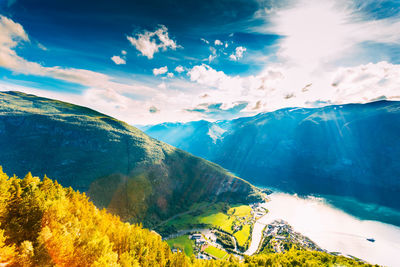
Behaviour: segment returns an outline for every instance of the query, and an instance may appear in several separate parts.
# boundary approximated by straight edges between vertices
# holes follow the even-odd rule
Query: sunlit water
[[[271,195],[271,201],[263,204],[270,212],[258,220],[254,227],[253,231],[252,242],[246,254],[252,255],[257,249],[261,239],[261,234],[265,225],[277,219],[282,219],[286,221],[297,231],[308,237],[315,242],[322,248],[332,252],[340,252],[345,255],[351,255],[357,257],[374,264],[379,264],[389,266],[400,266],[400,227],[375,221],[367,220],[361,220],[342,211],[326,203],[323,199],[311,197],[307,198],[300,198],[293,195],[282,193],[275,193]],[[365,239],[372,238],[376,241],[371,243]]]

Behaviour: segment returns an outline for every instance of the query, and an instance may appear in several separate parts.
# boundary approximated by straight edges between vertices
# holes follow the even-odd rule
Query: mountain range
[[[142,127],[145,132],[153,137],[216,163],[256,185],[276,188],[284,191],[301,194],[321,194],[351,196],[368,203],[376,203],[400,209],[400,161],[400,102],[392,101],[378,101],[365,104],[357,104],[335,105],[318,108],[287,108],[250,117],[215,122],[199,121],[184,123],[167,123]]]
[[[97,207],[105,208],[129,222],[142,222],[146,227],[151,227],[173,215],[187,211],[194,203],[224,201],[230,203],[248,203],[260,199],[259,190],[245,181],[233,175],[219,166],[152,138],[136,128],[125,123],[90,109],[63,102],[17,92],[0,92],[0,164],[5,172],[12,173],[22,177],[30,171],[36,175],[57,178],[60,184],[86,193]]]

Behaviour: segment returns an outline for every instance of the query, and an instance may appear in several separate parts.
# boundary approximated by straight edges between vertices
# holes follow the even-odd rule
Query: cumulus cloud
[[[192,112],[199,113],[203,115],[211,116],[216,119],[231,119],[237,117],[237,116],[240,112],[241,111],[247,107],[248,103],[239,101],[240,102],[233,103],[235,104],[231,107],[227,109],[223,108],[223,103],[204,103],[200,104],[193,108],[189,109],[187,109],[188,112]]]
[[[134,36],[127,36],[128,41],[144,56],[145,56],[149,59],[153,58],[155,53],[159,52],[159,50],[165,51],[169,48],[175,51],[178,47],[177,43],[174,40],[170,39],[167,27],[161,24],[158,29],[153,32],[145,30],[143,33],[139,33]]]
[[[84,84],[87,85],[94,85],[109,80],[108,76],[100,73],[82,69],[56,67],[45,67],[38,63],[26,60],[18,55],[15,50],[18,44],[25,42],[29,42],[29,37],[21,25],[5,17],[0,15],[0,66],[11,70],[17,73],[41,76],[46,76],[71,82]]]
[[[246,50],[246,48],[242,46],[238,46],[240,47],[236,47],[235,52],[230,55],[229,58],[234,61],[238,60],[242,58],[244,53]]]
[[[153,106],[152,105],[149,109],[149,112],[155,114],[153,113],[158,113],[160,111],[157,107]]]
[[[153,69],[153,73],[155,76],[164,74],[168,72],[168,68],[167,66],[163,66],[165,67],[155,68]]]
[[[28,36],[21,25],[1,15],[0,16],[0,44],[2,49],[4,50],[13,48],[17,45],[19,40],[28,41],[29,41],[29,37]]]
[[[111,59],[114,63],[118,65],[125,64],[126,64],[126,60],[120,57],[121,56],[117,56],[113,55],[115,56],[111,57]]]
[[[233,78],[232,78],[221,71],[217,71],[209,66],[205,64],[201,64],[203,65],[198,65],[193,67],[188,73],[188,77],[189,76],[191,81],[194,81],[200,84],[205,85],[216,88],[223,89],[229,89],[227,88],[231,85],[230,84],[234,83]]]
[[[28,61],[17,54],[15,48],[21,44],[29,44],[29,37],[21,25],[3,16],[0,16],[0,66],[19,74],[43,76],[83,85],[85,89],[72,93],[60,92],[16,85],[5,79],[0,80],[0,90],[16,90],[61,100],[89,107],[132,124],[138,124],[159,123],[165,121],[187,121],[201,119],[201,114],[186,111],[184,110],[198,104],[196,100],[200,91],[200,87],[182,80],[174,81],[173,79],[167,84],[172,86],[170,90],[164,82],[158,86],[148,86],[132,80],[126,80],[119,82],[117,77],[112,77],[108,75],[84,69],[66,68],[57,66],[47,67],[35,62]],[[154,105],[160,112],[150,113],[148,109]],[[183,92],[183,88],[191,87],[191,91]]]
[[[218,46],[223,45],[223,42],[217,39],[214,41],[214,44]]]
[[[184,70],[183,66],[180,65],[176,67],[175,70],[177,73],[181,73],[185,71]]]
[[[286,107],[312,107],[331,104],[364,103],[379,99],[400,100],[400,65],[390,63],[377,57],[372,64],[370,59],[377,54],[375,49],[385,48],[378,44],[400,45],[400,19],[399,15],[383,18],[371,18],[351,1],[317,0],[296,0],[287,5],[263,11],[266,23],[261,27],[251,29],[263,33],[281,35],[276,44],[277,50],[275,62],[266,61],[264,69],[255,75],[243,76],[231,76],[204,64],[195,66],[187,72],[192,82],[205,88],[199,96],[203,101],[190,110],[209,115],[209,104],[218,103],[219,110],[230,110],[239,102],[247,103],[238,116],[270,111]],[[235,61],[243,57],[246,51],[245,47],[237,47],[229,58]],[[208,98],[201,98],[205,94]]]
[[[214,60],[217,56],[217,51],[214,47],[210,46],[209,48],[211,53],[207,59],[209,63]]]
[[[201,41],[207,44],[209,44],[209,41],[203,38],[200,38]]]
[[[166,83],[165,82],[163,82],[161,83],[157,86],[159,89],[166,89],[167,87]]]
[[[324,0],[318,1],[311,1],[299,0],[290,5],[268,11],[268,22],[263,29],[256,29],[261,32],[279,34],[277,59],[274,63],[269,62],[259,74],[242,77],[228,75],[221,71],[216,70],[205,64],[195,66],[188,71],[189,79],[193,82],[206,88],[199,96],[207,95],[207,102],[198,104],[191,110],[208,114],[208,103],[218,103],[221,110],[228,110],[234,107],[235,103],[242,102],[247,103],[246,107],[240,110],[241,115],[253,114],[257,112],[270,111],[286,107],[310,107],[333,104],[364,103],[379,99],[400,100],[400,65],[381,61],[360,63],[362,58],[353,58],[362,55],[363,45],[367,42],[400,45],[400,18],[396,16],[382,19],[368,19],[356,9],[341,1]],[[230,60],[237,60],[243,57],[246,48],[238,46],[230,56]],[[344,58],[352,58],[352,65],[346,67]]]
[[[101,73],[83,69],[69,68],[65,68],[57,66],[51,67],[46,67],[38,63],[27,60],[17,54],[15,48],[20,44],[24,42],[29,42],[29,37],[21,25],[15,22],[10,19],[0,15],[0,66],[9,69],[15,73],[29,75],[48,77],[82,85],[88,87],[92,91],[101,92],[109,96],[127,93],[136,94],[140,95],[144,98],[152,96],[155,93],[153,88],[136,84],[135,85],[116,82],[115,78]]]
[[[173,78],[174,77],[174,73],[170,72],[167,74],[168,79],[169,78]]]
[[[275,9],[269,13],[265,12],[264,17],[267,24],[253,29],[259,32],[277,34],[281,36],[278,54],[280,60],[289,64],[295,64],[300,67],[305,67],[310,71],[324,67],[335,62],[344,57],[359,57],[364,44],[368,42],[390,44],[400,44],[400,18],[397,16],[378,19],[369,17],[364,13],[360,12],[359,6],[355,6],[355,2],[342,0],[297,0],[290,5],[280,8]],[[372,53],[367,49],[364,51],[368,56]]]
[[[331,86],[334,88],[331,97],[334,101],[343,102],[366,102],[381,98],[388,99],[400,99],[400,65],[391,64],[383,61],[376,64],[371,63],[354,67],[340,68],[332,75]]]
[[[204,92],[207,96],[207,102],[221,103],[220,110],[229,110],[239,102],[247,103],[246,107],[240,110],[243,114],[265,111],[270,111],[285,107],[313,107],[315,103],[336,104],[343,104],[357,102],[363,103],[382,98],[394,100],[400,99],[400,65],[392,64],[385,62],[380,62],[375,64],[371,63],[354,67],[340,68],[313,79],[313,83],[308,83],[306,79],[292,81],[293,72],[297,72],[297,68],[288,69],[284,67],[272,67],[268,68],[258,75],[242,77],[238,76],[230,76],[221,71],[216,70],[204,64],[193,67],[188,73],[190,80],[211,89]]]

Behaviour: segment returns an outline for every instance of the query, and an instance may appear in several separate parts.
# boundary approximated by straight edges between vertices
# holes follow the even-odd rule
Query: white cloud
[[[2,49],[7,49],[14,48],[17,44],[19,40],[28,41],[29,41],[29,37],[28,36],[21,25],[1,15],[0,16],[0,44]]]
[[[183,66],[180,65],[176,67],[175,70],[177,73],[181,73],[185,71],[184,70]]]
[[[42,51],[47,51],[48,50],[47,47],[40,43],[37,44],[37,45],[39,49],[44,50]]]
[[[98,80],[101,83],[109,80],[107,76],[103,74],[81,69],[54,67],[45,67],[35,62],[28,61],[18,55],[15,50],[16,46],[20,43],[25,42],[29,42],[29,38],[21,25],[5,17],[0,15],[0,66],[11,70],[17,73],[41,76],[47,76],[71,82],[79,83],[91,86],[98,83]]]
[[[4,17],[0,17],[0,66],[7,68],[16,73],[44,76],[81,84],[89,88],[78,94],[60,93],[30,88],[6,85],[0,80],[1,90],[18,90],[58,99],[90,107],[133,124],[144,124],[168,121],[187,121],[213,117],[195,112],[185,112],[196,107],[209,107],[211,102],[219,109],[228,111],[242,103],[248,103],[247,107],[241,111],[244,116],[266,111],[271,111],[279,108],[296,106],[311,107],[318,103],[344,104],[351,102],[367,102],[381,97],[400,101],[400,66],[386,62],[359,64],[352,66],[338,67],[330,63],[343,55],[347,55],[357,50],[360,40],[369,41],[376,37],[380,42],[399,43],[398,22],[393,19],[378,20],[374,23],[353,17],[354,11],[348,12],[348,7],[341,9],[329,5],[329,12],[344,12],[346,18],[336,25],[333,18],[327,15],[319,18],[329,30],[326,34],[318,26],[311,23],[314,11],[305,14],[309,15],[303,23],[300,19],[301,15],[289,12],[293,6],[270,11],[269,18],[274,24],[265,27],[264,31],[278,33],[283,35],[278,44],[278,62],[266,65],[264,70],[258,74],[244,77],[227,75],[204,64],[195,66],[187,72],[190,82],[183,79],[166,79],[169,75],[167,66],[153,70],[154,75],[166,74],[161,84],[156,81],[150,86],[144,86],[134,81],[117,82],[118,78],[89,70],[57,67],[49,67],[21,58],[16,52],[16,47],[20,44],[29,42],[29,37],[18,23]],[[132,38],[139,44],[145,45],[147,35],[150,46],[154,43],[156,47],[142,54],[150,58],[157,52],[164,49],[172,49],[170,44],[164,48],[158,46],[164,44],[156,33],[144,32]],[[305,1],[299,1],[299,9],[304,11],[311,10],[328,12],[324,4],[316,4],[315,9],[310,8]],[[299,30],[309,39],[314,35],[307,35],[308,29],[315,34],[315,47],[307,47],[307,40],[300,40]],[[320,36],[330,38],[329,34],[333,34],[338,40],[329,39],[341,48],[337,48],[322,40]],[[237,51],[238,47],[231,56],[236,60],[244,56],[245,48]],[[176,66],[175,71],[180,74],[186,70],[181,66]],[[211,50],[211,61],[218,52]],[[347,41],[352,34],[355,41]],[[365,31],[370,31],[371,35],[366,37]],[[297,28],[301,22],[305,28]],[[297,38],[299,46],[295,48]],[[322,53],[324,46],[327,53]],[[327,0],[322,3],[333,3]]]
[[[356,7],[353,1],[339,0],[296,0],[293,5],[288,5],[280,9],[275,9],[265,16],[266,24],[261,27],[257,27],[255,30],[260,32],[278,34],[283,37],[279,43],[279,48],[278,55],[281,62],[286,62],[292,65],[294,64],[302,68],[307,68],[310,72],[323,67],[326,68],[331,64],[345,57],[360,57],[363,44],[367,42],[393,44],[400,44],[400,17],[391,17],[380,19],[369,18]],[[371,51],[365,50],[366,55],[370,55]]]
[[[154,89],[145,86],[122,83],[115,81],[115,78],[101,73],[83,69],[65,68],[57,66],[51,67],[46,67],[38,63],[29,61],[23,58],[16,53],[15,49],[21,42],[29,42],[29,37],[21,25],[5,17],[0,15],[0,66],[9,69],[15,73],[28,75],[43,76],[83,85],[92,89],[107,92],[110,94],[113,92],[137,94],[145,98],[154,94]]]
[[[168,68],[167,66],[163,66],[165,67],[155,68],[153,69],[153,73],[155,76],[164,74],[168,72]]]
[[[168,79],[169,78],[173,78],[174,77],[174,73],[170,72],[167,74]]]
[[[392,64],[377,58],[376,63],[371,63],[370,59],[376,54],[376,49],[383,48],[378,44],[400,45],[400,16],[395,16],[381,19],[371,18],[352,5],[353,1],[337,0],[295,0],[288,5],[278,8],[263,10],[266,22],[263,27],[255,28],[257,32],[282,35],[277,44],[278,51],[274,60],[260,56],[264,61],[265,67],[259,74],[242,77],[238,76],[229,76],[204,64],[193,67],[188,73],[191,81],[206,88],[198,95],[207,95],[206,103],[200,103],[197,107],[203,107],[210,103],[221,103],[219,109],[228,110],[235,107],[235,103],[248,103],[247,107],[241,111],[243,115],[254,114],[260,112],[272,111],[283,107],[312,107],[319,105],[357,103],[364,103],[379,99],[400,100],[400,65]],[[229,57],[232,61],[242,58],[246,49],[238,46]],[[365,43],[379,45],[366,48]]]
[[[127,55],[127,52],[124,50],[122,50],[121,53],[123,55]]]
[[[236,47],[235,52],[229,56],[230,59],[234,61],[238,60],[242,58],[244,53],[246,50],[246,48],[242,46],[238,46],[240,47]]]
[[[142,33],[138,33],[135,37],[129,36],[127,38],[132,45],[139,51],[140,51],[142,55],[148,57],[148,59],[152,59],[155,53],[159,52],[160,49],[165,51],[169,48],[175,51],[178,47],[177,43],[173,40],[169,38],[168,30],[166,26],[162,25],[153,32],[147,31],[147,30]]]
[[[248,103],[247,107],[243,110],[244,114],[253,114],[264,111],[271,111],[286,107],[313,107],[316,103],[341,104],[359,102],[363,103],[382,98],[392,100],[400,100],[400,65],[391,64],[386,62],[380,62],[376,64],[371,63],[355,67],[341,68],[331,72],[327,72],[315,79],[310,84],[307,77],[293,80],[293,73],[299,71],[295,68],[288,69],[285,65],[268,68],[258,75],[244,77],[227,75],[221,71],[217,71],[204,64],[193,67],[188,73],[190,80],[204,86],[210,88],[202,93],[207,95],[207,102],[222,103],[221,109],[225,110],[233,107],[240,102]]]
[[[217,56],[217,51],[214,47],[210,46],[209,48],[211,53],[207,59],[209,63],[214,60]]]
[[[58,67],[46,67],[38,63],[29,61],[17,55],[15,48],[24,42],[29,42],[29,37],[21,25],[3,16],[0,16],[0,66],[19,74],[43,76],[80,84],[86,87],[77,93],[67,93],[15,85],[14,81],[4,77],[0,82],[0,91],[16,90],[65,101],[89,107],[132,124],[138,124],[159,123],[165,121],[187,121],[200,119],[201,115],[185,111],[186,108],[190,108],[200,89],[194,84],[184,81],[176,81],[172,78],[167,87],[165,83],[160,84],[160,89],[156,86],[146,86],[132,80],[126,80],[120,83],[117,78],[89,70]],[[160,112],[152,113],[148,110],[154,105]],[[182,92],[184,88],[191,87],[191,91]]]
[[[235,61],[237,60],[237,57],[233,54],[232,53],[229,57],[230,60]]]
[[[111,57],[111,59],[114,63],[118,65],[125,64],[126,64],[126,60],[122,58],[119,56],[115,56]]]
[[[200,38],[200,40],[207,44],[209,44],[209,41],[203,38]]]
[[[214,43],[214,44],[218,46],[223,45],[223,42],[217,39],[216,39]]]
[[[331,86],[335,88],[331,94],[326,96],[327,100],[332,99],[337,102],[366,102],[383,97],[386,99],[400,99],[400,65],[391,64],[387,62],[380,62],[376,64],[371,63],[354,67],[340,68],[332,74]]]
[[[158,87],[158,88],[162,89],[166,89],[167,87],[165,82],[163,82],[159,84]]]
[[[234,107],[235,103],[244,102],[248,103],[247,107],[241,111],[244,115],[274,110],[285,107],[311,107],[318,105],[356,103],[363,103],[379,99],[400,100],[400,65],[384,61],[357,63],[363,60],[349,60],[353,65],[347,66],[340,59],[359,56],[365,42],[393,44],[400,45],[400,17],[381,19],[369,20],[349,5],[329,0],[315,1],[306,1],[302,0],[280,9],[268,10],[269,15],[268,19],[271,24],[266,25],[264,29],[257,29],[266,33],[275,33],[283,36],[278,42],[277,61],[265,60],[269,64],[258,74],[244,77],[227,75],[204,64],[192,68],[188,73],[191,81],[208,88],[201,93],[207,96],[207,103],[222,103],[221,109],[228,109]],[[237,60],[243,56],[246,49],[238,46],[230,56],[230,60]],[[367,49],[365,52],[374,52]]]

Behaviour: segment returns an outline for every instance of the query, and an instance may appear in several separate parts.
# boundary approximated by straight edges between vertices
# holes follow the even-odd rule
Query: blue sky
[[[378,99],[400,100],[400,1],[310,0],[264,1],[260,0],[168,1],[104,1],[0,0],[0,90],[17,90],[85,105],[133,124],[150,124],[168,121],[215,120],[247,116],[291,106],[313,107],[322,105],[372,101]]]

